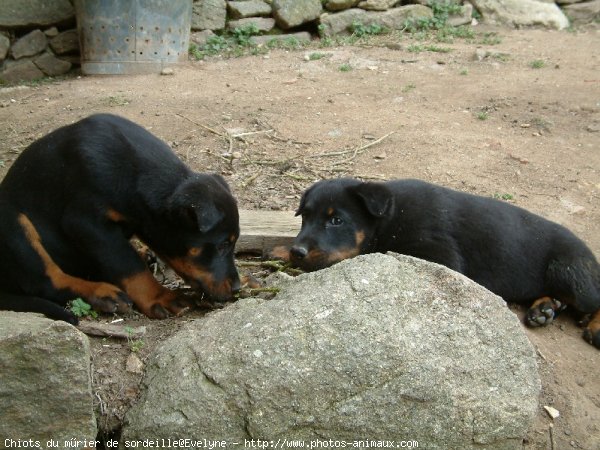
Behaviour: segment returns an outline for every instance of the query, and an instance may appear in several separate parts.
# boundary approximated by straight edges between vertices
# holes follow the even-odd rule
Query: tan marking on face
[[[235,234],[231,234],[229,237],[229,242],[233,244],[234,243],[237,241],[237,236]]]
[[[328,216],[332,216],[334,213],[334,209],[331,207],[330,206],[327,210],[327,214]]]
[[[290,253],[288,248],[284,246],[276,246],[270,251],[268,256],[271,258],[279,259],[285,262],[289,262],[290,260]]]
[[[35,227],[28,217],[23,214],[19,214],[18,221],[24,232],[27,240],[31,246],[41,259],[45,269],[45,273],[52,285],[57,290],[67,289],[75,294],[89,300],[97,298],[109,298],[117,300],[120,292],[120,288],[108,283],[93,282],[81,279],[67,274],[56,264],[43,245],[41,238]]]
[[[231,297],[231,281],[226,279],[219,283],[217,283],[212,273],[202,267],[195,264],[187,258],[164,258],[169,265],[183,278],[188,282],[195,284],[199,283],[204,290],[210,295],[225,298]],[[192,287],[197,288],[197,286]]]
[[[200,247],[193,247],[188,250],[188,256],[194,258],[195,258],[201,255],[202,253],[202,248]]]

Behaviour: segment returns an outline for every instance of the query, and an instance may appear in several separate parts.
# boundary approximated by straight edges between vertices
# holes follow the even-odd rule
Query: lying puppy
[[[391,251],[439,263],[463,274],[510,302],[534,302],[527,314],[527,323],[536,326],[550,323],[557,312],[567,305],[584,314],[593,314],[584,332],[585,339],[600,349],[600,266],[590,249],[566,228],[505,202],[459,192],[417,180],[401,180],[382,183],[365,183],[352,179],[337,179],[317,182],[304,193],[297,214],[302,216],[302,227],[289,253],[291,261],[304,270],[313,271],[360,254]]]
[[[193,287],[219,299],[228,299],[239,289],[239,280],[233,258],[234,245],[239,235],[239,220],[237,206],[224,179],[219,176],[196,173],[187,168],[167,145],[141,127],[126,119],[102,113],[58,129],[30,145],[13,164],[0,186],[0,309],[40,312],[51,318],[77,323],[77,318],[63,308],[68,301],[81,297],[100,312],[127,311],[132,301],[147,317],[164,318],[170,313],[178,314],[184,308],[176,293],[165,288],[156,281],[129,241],[134,235],[143,241]]]

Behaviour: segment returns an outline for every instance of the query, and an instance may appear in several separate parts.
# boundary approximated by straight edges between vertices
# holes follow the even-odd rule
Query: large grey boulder
[[[274,17],[279,27],[286,29],[292,28],[318,19],[322,11],[322,5],[321,0],[273,0],[272,5]]]
[[[243,447],[246,440],[346,440],[416,440],[427,449],[522,449],[522,439],[536,414],[540,385],[535,354],[516,316],[508,310],[503,300],[463,276],[444,267],[409,257],[382,255],[365,255],[341,262],[333,267],[281,282],[281,291],[273,300],[245,299],[193,322],[166,341],[149,362],[140,400],[127,414],[121,441],[175,437],[223,439]]]
[[[92,398],[89,342],[86,336],[74,327],[64,322],[50,320],[39,315],[0,311],[0,435],[3,439],[39,441],[42,448],[65,448],[65,441],[81,441],[74,448],[81,449],[87,446],[84,441],[95,440],[97,433]],[[50,440],[57,445],[47,445]]]
[[[562,29],[569,27],[569,22],[567,18],[553,0],[471,0],[472,4],[481,14],[485,22],[513,26],[541,26],[549,28]]]
[[[227,5],[225,0],[201,0],[193,3],[192,9],[191,30],[220,30],[225,28],[227,12]]]
[[[422,5],[414,4],[394,8],[386,11],[368,11],[358,8],[353,8],[333,14],[323,14],[320,19],[320,29],[323,36],[331,36],[339,34],[350,34],[355,23],[359,23],[366,26],[377,25],[384,27],[390,30],[400,30],[406,27],[407,20],[428,19],[433,18],[433,13],[430,8]]]
[[[32,28],[38,26],[42,27],[70,22],[74,20],[75,16],[74,8],[71,1],[67,0],[2,0],[0,3],[0,28]]]
[[[568,16],[572,23],[577,25],[589,23],[600,20],[600,0],[593,0],[579,3],[567,4],[563,5],[563,10],[567,16]]]

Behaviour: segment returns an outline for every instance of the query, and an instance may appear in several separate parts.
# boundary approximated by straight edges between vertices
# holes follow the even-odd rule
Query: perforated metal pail
[[[84,74],[134,74],[159,72],[164,68],[187,60],[191,24],[192,0],[76,0],[75,5],[80,44],[82,69]]]

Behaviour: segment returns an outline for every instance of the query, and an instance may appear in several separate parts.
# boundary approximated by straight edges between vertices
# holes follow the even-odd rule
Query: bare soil
[[[368,179],[419,178],[485,196],[498,196],[571,228],[600,256],[600,29],[592,27],[572,32],[479,29],[475,43],[458,40],[450,44],[417,41],[410,37],[386,36],[353,45],[295,50],[273,50],[266,54],[228,59],[216,57],[178,67],[174,74],[115,77],[75,77],[47,84],[0,88],[0,178],[27,144],[56,128],[97,112],[117,113],[138,122],[171,145],[184,161],[197,170],[222,172],[232,186],[242,208],[294,210],[302,190],[319,178],[352,175]],[[581,331],[573,317],[566,314],[544,329],[524,329],[537,350],[543,388],[537,420],[523,448],[530,449],[600,449],[600,351],[581,340]],[[146,334],[139,343],[93,338],[95,389],[101,426],[107,437],[117,429],[125,411],[137,395],[141,374],[124,370],[133,347],[141,347],[135,354],[144,362],[154,347],[186,322],[204,313],[198,310],[185,316],[156,322],[138,316],[123,320],[127,326],[146,325]],[[561,416],[552,420],[542,406],[556,407]],[[427,44],[450,49],[449,53],[424,49]],[[511,305],[514,312],[522,317],[525,309]],[[496,32],[484,41],[483,32]]]

